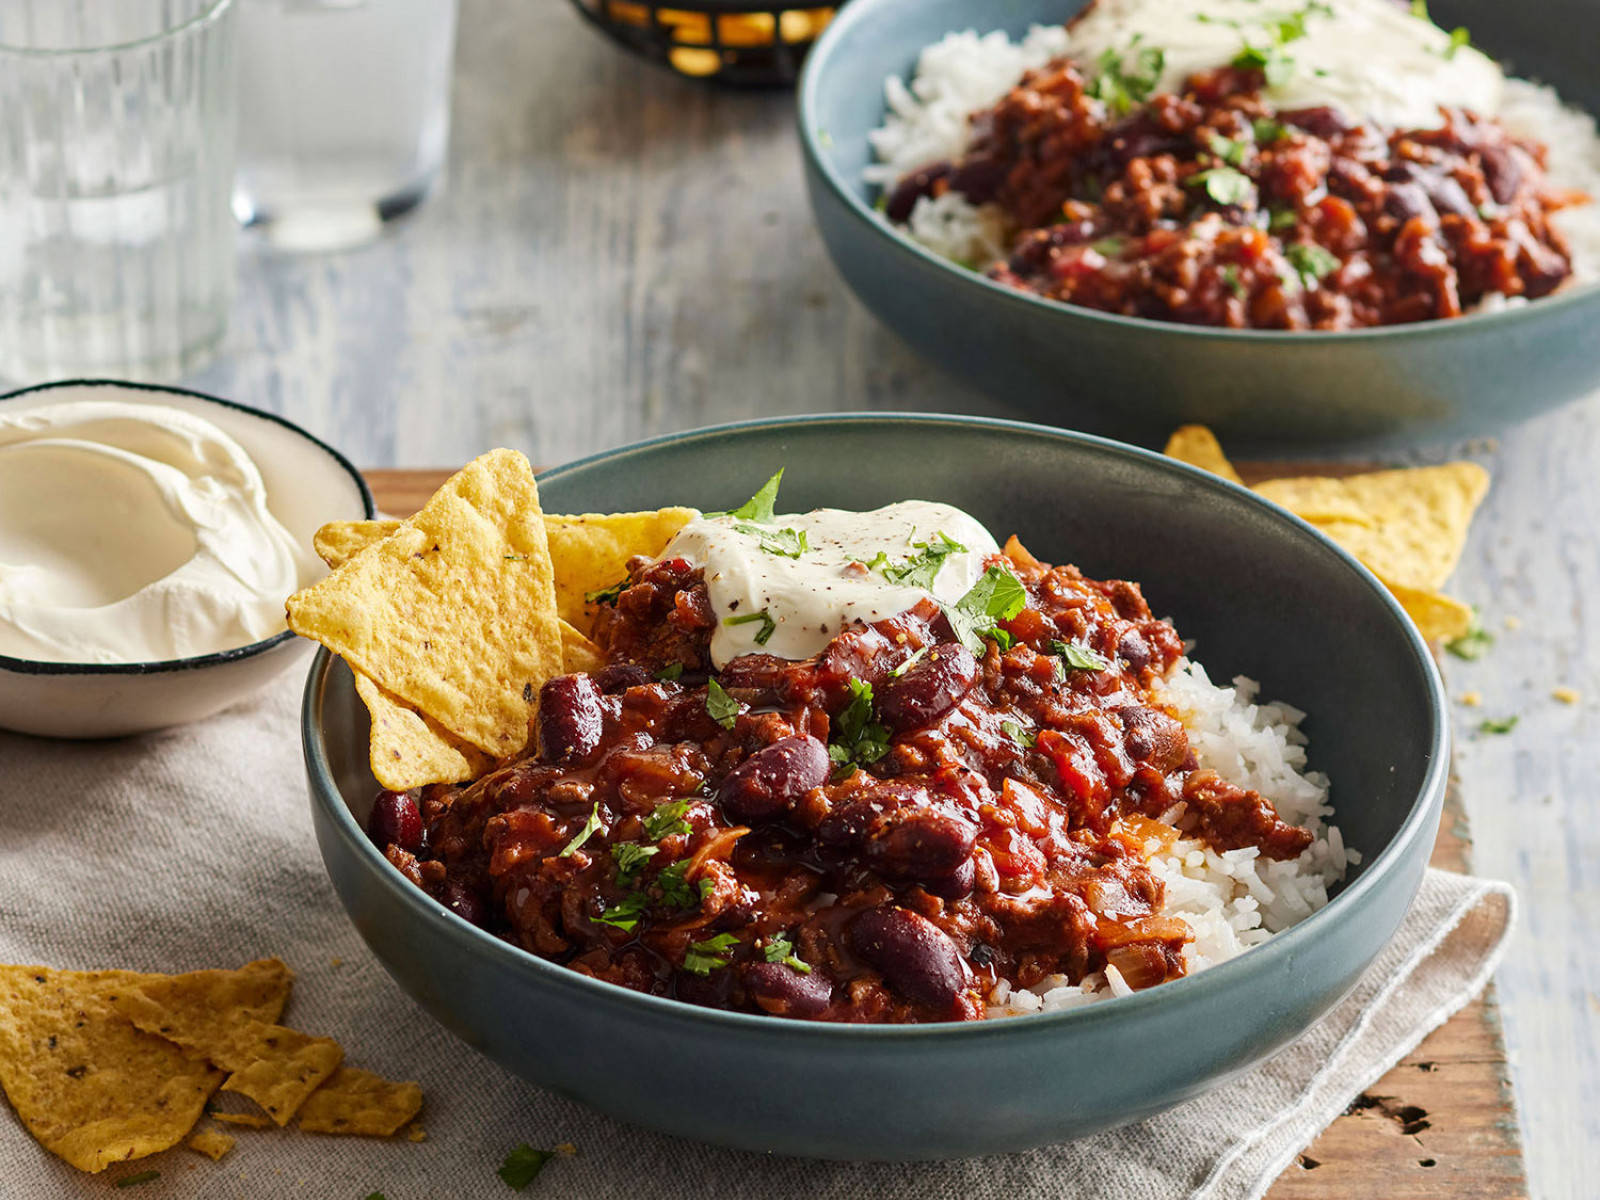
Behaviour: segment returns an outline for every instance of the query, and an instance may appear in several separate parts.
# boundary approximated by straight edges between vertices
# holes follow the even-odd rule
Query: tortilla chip
[[[607,664],[604,654],[599,646],[563,619],[560,624],[564,673],[590,672],[599,670]]]
[[[397,520],[333,521],[319,528],[313,538],[313,549],[330,569],[337,569],[363,550],[397,532],[403,522]]]
[[[0,966],[0,1083],[21,1121],[41,1144],[79,1170],[98,1173],[109,1165],[157,1153],[181,1142],[195,1124],[223,1076],[204,1062],[191,1058],[167,1040],[140,1031],[116,1013],[109,998],[142,981],[163,978],[122,971],[75,972],[28,966]]]
[[[585,595],[609,588],[626,577],[628,560],[636,556],[657,557],[680,529],[698,514],[690,508],[674,507],[646,512],[562,516],[549,514],[545,519],[554,571],[559,616],[586,635],[592,632],[597,606],[585,600]]]
[[[369,760],[374,776],[383,787],[401,792],[432,783],[451,783],[474,779],[487,772],[495,758],[459,739],[423,713],[387,693],[364,675],[355,673],[355,688],[370,714]]]
[[[1463,636],[1472,626],[1473,613],[1470,607],[1442,593],[1415,589],[1384,580],[1385,585],[1403,606],[1426,641],[1447,640]]]
[[[414,1082],[395,1083],[365,1070],[342,1067],[308,1098],[300,1112],[299,1127],[306,1132],[386,1137],[392,1135],[408,1123],[420,1109],[422,1102],[421,1088]]]
[[[502,448],[480,457],[446,482],[417,515],[365,553],[358,554],[320,582],[289,597],[287,622],[296,632],[319,641],[391,695],[425,713],[450,733],[497,757],[510,757],[526,744],[538,687],[562,670],[550,551],[531,469],[522,454]]]
[[[212,1111],[208,1114],[213,1120],[249,1128],[271,1128],[274,1124],[273,1120],[263,1113]]]
[[[1243,485],[1243,481],[1223,452],[1215,435],[1208,427],[1201,425],[1186,425],[1175,431],[1169,439],[1163,451],[1165,455],[1216,474],[1232,482]]]
[[[344,1051],[333,1039],[313,1037],[257,1017],[235,1001],[250,985],[239,980],[240,972],[202,971],[183,976],[154,977],[111,998],[112,1007],[140,1029],[170,1041],[230,1073],[221,1089],[250,1097],[281,1126],[289,1120],[307,1096],[338,1067]]]
[[[1305,517],[1389,582],[1421,591],[1437,591],[1452,574],[1464,546],[1473,514],[1488,489],[1488,473],[1471,462],[1456,462],[1440,466],[1381,471],[1337,479],[1299,478],[1273,480],[1258,486],[1256,492]],[[1368,518],[1364,521],[1330,513],[1330,500],[1337,496]]]
[[[189,1148],[210,1158],[214,1161],[218,1161],[231,1151],[237,1141],[231,1136],[216,1130],[205,1130],[195,1133],[186,1143]]]

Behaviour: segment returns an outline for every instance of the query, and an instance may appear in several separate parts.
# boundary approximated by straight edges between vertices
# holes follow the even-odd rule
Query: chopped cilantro
[[[849,681],[852,699],[833,721],[833,737],[828,748],[829,757],[841,775],[847,775],[854,767],[878,761],[888,753],[890,732],[882,725],[873,720],[873,689],[869,683],[854,678]]]
[[[1470,35],[1468,29],[1462,25],[1451,30],[1449,46],[1443,51],[1443,57],[1447,60],[1452,60],[1461,49],[1470,46]]]
[[[944,561],[952,554],[967,551],[967,547],[941,531],[937,535],[938,541],[930,540],[911,544],[920,552],[898,565],[890,564],[881,551],[868,566],[878,571],[888,582],[931,589]]]
[[[724,933],[703,941],[691,943],[686,953],[683,965],[684,969],[696,975],[707,976],[713,970],[727,966],[730,961],[725,952],[738,944],[739,939],[731,933]]]
[[[683,819],[693,801],[685,799],[666,802],[660,805],[642,821],[646,836],[653,842],[658,842],[664,838],[676,834],[688,834],[692,831],[690,825]]]
[[[659,681],[665,682],[677,680],[682,676],[684,669],[683,663],[675,661],[665,666],[656,672],[654,678]]]
[[[1238,167],[1243,166],[1249,153],[1250,142],[1243,138],[1237,139],[1229,138],[1213,132],[1209,134],[1208,145],[1210,152],[1225,163]]]
[[[757,538],[759,547],[763,551],[774,555],[797,559],[809,548],[806,531],[792,528],[770,529],[747,523],[739,523],[734,526],[737,531]]]
[[[776,623],[770,616],[768,610],[764,609],[759,612],[725,618],[723,624],[730,626],[735,626],[747,624],[759,621],[762,625],[755,635],[754,640],[757,645],[765,645],[770,639],[776,629]]]
[[[1482,627],[1476,608],[1474,608],[1472,622],[1467,632],[1444,643],[1444,648],[1453,655],[1466,661],[1475,661],[1482,658],[1495,641],[1494,635]]]
[[[1250,201],[1254,194],[1254,185],[1249,177],[1232,167],[1223,166],[1206,169],[1189,176],[1185,182],[1189,186],[1202,186],[1212,200],[1221,205],[1242,205]]]
[[[705,704],[707,713],[720,725],[726,729],[733,729],[741,708],[739,702],[731,697],[727,693],[715,679],[707,681],[707,696]]]
[[[1107,236],[1090,243],[1090,248],[1106,257],[1115,257],[1120,255],[1125,245],[1125,238],[1118,236]]]
[[[900,678],[914,665],[927,654],[927,647],[922,647],[898,665],[890,670],[889,674],[890,678]]]
[[[386,1200],[384,1193],[380,1192],[370,1192],[363,1200]]]
[[[688,908],[697,905],[696,892],[687,881],[685,877],[689,864],[689,859],[684,859],[669,865],[658,874],[655,881],[660,891],[663,903],[678,908]]]
[[[1281,123],[1269,118],[1257,118],[1252,123],[1252,132],[1258,144],[1265,145],[1278,141],[1287,135],[1287,130]]]
[[[874,210],[880,213],[886,212],[888,205],[888,193],[881,191],[874,203]]]
[[[1278,86],[1286,82],[1293,68],[1294,59],[1282,50],[1280,44],[1259,48],[1247,42],[1230,64],[1238,70],[1260,70],[1268,86]]]
[[[1002,729],[1014,740],[1026,747],[1031,748],[1035,742],[1035,735],[1014,721],[1008,719],[1001,722]]]
[[[1050,641],[1049,648],[1052,654],[1057,656],[1069,669],[1078,670],[1098,671],[1107,669],[1111,664],[1099,654],[1087,648],[1065,640],[1055,639]]]
[[[626,883],[641,870],[647,860],[659,852],[659,847],[643,845],[639,843],[628,842],[612,845],[611,850],[612,857],[616,866],[618,883]]]
[[[993,638],[1005,648],[1010,644],[1009,635],[997,628],[995,622],[1013,618],[1025,608],[1027,597],[1023,585],[1011,571],[1002,565],[996,564],[989,567],[984,574],[960,600],[945,609],[946,615],[959,640],[976,655],[984,654],[984,638]]]
[[[1246,295],[1246,288],[1239,276],[1237,265],[1227,264],[1222,268],[1221,277],[1224,284],[1235,297],[1242,298]]]
[[[1423,20],[1431,20],[1426,0],[1411,0],[1410,7],[1410,14],[1414,17]]]
[[[569,857],[579,849],[600,827],[601,823],[598,814],[598,801],[593,806],[589,817],[582,828],[566,845],[560,852],[558,857],[563,858]]]
[[[155,1170],[147,1170],[122,1177],[115,1182],[114,1186],[119,1189],[141,1185],[155,1180],[160,1177],[160,1172]]]
[[[648,906],[648,899],[642,892],[632,892],[594,918],[596,922],[610,926],[629,933],[637,926],[639,917]]]
[[[555,1156],[556,1151],[535,1149],[523,1142],[507,1154],[502,1165],[497,1171],[498,1175],[511,1189],[521,1191],[528,1187],[540,1173],[548,1161]]]
[[[1131,41],[1127,53],[1121,54],[1109,48],[1101,53],[1085,89],[1088,94],[1103,101],[1118,115],[1126,115],[1135,105],[1143,102],[1155,91],[1165,66],[1164,50],[1139,46],[1138,36]]]
[[[625,578],[608,587],[594,591],[587,592],[583,595],[586,603],[615,605],[619,596],[628,586],[629,579]]]
[[[1292,244],[1286,248],[1285,253],[1287,259],[1305,285],[1309,286],[1340,267],[1341,263],[1337,256],[1314,242],[1302,242]]]
[[[1286,207],[1273,210],[1270,217],[1269,229],[1273,231],[1281,231],[1294,228],[1298,224],[1299,216],[1295,209]]]
[[[765,961],[769,963],[781,963],[802,974],[809,974],[813,968],[795,955],[792,940],[786,935],[780,935],[769,940],[762,951]]]
[[[1509,734],[1517,725],[1520,719],[1516,714],[1507,717],[1498,719],[1486,719],[1479,723],[1478,729],[1479,733],[1500,735]]]
[[[780,468],[758,491],[749,501],[734,510],[704,514],[709,517],[730,517],[738,520],[763,524],[770,524],[775,518],[775,500],[784,471]]]

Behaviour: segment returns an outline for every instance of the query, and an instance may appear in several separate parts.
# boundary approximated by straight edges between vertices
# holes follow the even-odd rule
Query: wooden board
[[[1268,1192],[1268,1200],[1345,1200],[1351,1196],[1380,1200],[1524,1200],[1528,1195],[1509,1071],[1492,988],[1441,1027],[1357,1100],[1300,1155]],[[380,511],[401,517],[417,510],[448,474],[438,470],[370,470],[365,473]],[[1471,847],[1464,813],[1453,779],[1431,864],[1444,870],[1467,871]],[[1282,474],[1267,464],[1236,464],[1248,482]],[[1296,474],[1310,471],[1306,464],[1296,464]],[[1354,470],[1346,465],[1331,474]]]

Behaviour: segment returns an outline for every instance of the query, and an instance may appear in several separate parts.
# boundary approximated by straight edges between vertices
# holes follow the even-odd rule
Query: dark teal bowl
[[[1208,422],[1235,445],[1282,448],[1309,442],[1373,445],[1481,435],[1579,397],[1600,386],[1600,286],[1581,287],[1505,312],[1348,333],[1230,331],[1129,318],[1061,304],[997,284],[925,250],[891,228],[873,208],[875,193],[861,178],[872,157],[866,136],[884,117],[883,83],[891,73],[908,78],[920,49],[952,31],[1001,29],[1016,37],[1035,24],[1060,23],[1084,6],[1079,0],[852,0],[818,40],[801,78],[798,118],[810,201],[823,239],[840,273],[869,309],[920,353],[981,392],[1052,423],[1155,444],[1181,422]],[[1513,72],[1557,86],[1566,101],[1600,113],[1600,75],[1593,70],[1593,48],[1600,43],[1600,3],[1559,0],[1531,7],[1492,0],[1436,0],[1433,15],[1445,27],[1467,24],[1476,43],[1508,63]]]
[[[304,694],[303,734],[316,836],[333,883],[362,937],[403,987],[462,1040],[531,1081],[640,1126],[750,1150],[846,1159],[942,1158],[1015,1150],[1092,1132],[1156,1113],[1254,1065],[1305,1030],[1350,988],[1396,929],[1417,889],[1434,840],[1447,774],[1447,726],[1442,688],[1427,650],[1393,600],[1366,570],[1311,528],[1245,490],[1173,461],[1116,443],[1017,423],[961,418],[864,415],[759,421],[664,438],[587,459],[541,477],[542,500],[550,511],[628,510],[680,503],[725,510],[783,465],[785,511],[827,504],[862,509],[909,497],[947,501],[968,509],[1001,536],[1014,530],[1036,554],[1103,576],[1140,579],[1155,612],[1171,614],[1216,679],[1243,672],[1262,680],[1265,694],[1307,709],[1313,766],[1331,775],[1338,823],[1364,863],[1325,909],[1257,949],[1190,978],[1082,1009],[969,1024],[837,1026],[714,1011],[597,982],[526,953],[458,919],[401,878],[361,831],[376,786],[367,769],[367,719],[343,664],[319,654]],[[1084,1063],[1117,1063],[1083,1088]]]

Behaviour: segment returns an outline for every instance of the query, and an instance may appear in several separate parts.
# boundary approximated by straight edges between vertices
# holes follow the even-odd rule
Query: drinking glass
[[[240,155],[234,209],[240,223],[261,228],[272,242],[287,249],[334,249],[375,238],[387,221],[412,209],[430,192],[445,158],[449,133],[451,69],[457,16],[457,0],[240,0]]]
[[[207,358],[223,338],[234,287],[234,227],[229,206],[235,134],[233,0],[0,0],[0,376],[36,380],[95,374],[162,380],[180,374]]]

